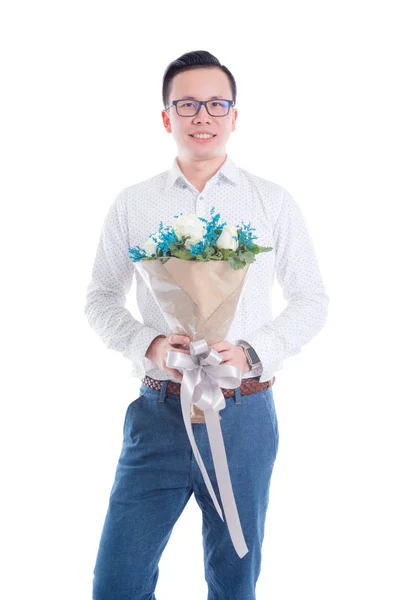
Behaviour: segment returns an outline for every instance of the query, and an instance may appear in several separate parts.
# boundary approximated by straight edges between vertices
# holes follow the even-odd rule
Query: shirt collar
[[[226,159],[219,169],[210,180],[224,178],[231,182],[235,185],[239,185],[239,171],[234,161],[227,155]],[[177,157],[175,156],[170,169],[167,173],[167,176],[165,186],[165,191],[167,191],[178,181],[185,182],[190,185],[191,185],[182,172],[177,162]]]

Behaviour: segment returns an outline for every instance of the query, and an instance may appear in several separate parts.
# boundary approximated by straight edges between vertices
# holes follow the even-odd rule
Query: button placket
[[[201,217],[205,218],[205,200],[204,189],[203,191],[198,193],[196,200],[196,214]]]

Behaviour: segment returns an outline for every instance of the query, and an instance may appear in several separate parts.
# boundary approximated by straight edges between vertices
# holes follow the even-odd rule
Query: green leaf
[[[248,251],[244,251],[246,252],[241,253],[241,258],[247,263],[251,263],[255,261],[255,256],[252,252]]]
[[[237,256],[236,251],[229,249],[222,248],[221,247],[220,252],[224,260],[228,260],[229,258]]]
[[[174,257],[185,260],[191,260],[193,257],[190,251],[186,249],[187,250],[176,250],[174,253]]]
[[[228,262],[234,270],[237,270],[245,267],[247,263],[236,256],[232,256],[234,257],[229,258]]]

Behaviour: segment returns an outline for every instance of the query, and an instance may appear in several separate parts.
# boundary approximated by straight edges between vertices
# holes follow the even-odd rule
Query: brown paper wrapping
[[[163,263],[159,259],[137,261],[135,265],[154,297],[170,328],[172,333],[189,336],[192,342],[205,338],[209,345],[223,341],[233,320],[247,280],[250,264],[238,270],[233,269],[228,261],[190,261],[172,257]],[[203,412],[194,405],[191,405],[192,422],[205,422]]]

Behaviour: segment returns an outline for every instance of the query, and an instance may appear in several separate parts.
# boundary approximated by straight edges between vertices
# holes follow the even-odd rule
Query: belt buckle
[[[195,405],[195,404],[191,403],[190,406],[190,413],[191,423],[205,423],[205,419],[204,412]],[[220,419],[222,418],[218,411],[219,420]]]

